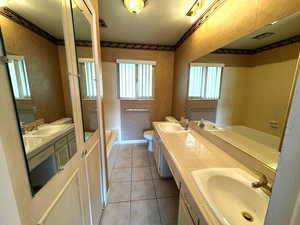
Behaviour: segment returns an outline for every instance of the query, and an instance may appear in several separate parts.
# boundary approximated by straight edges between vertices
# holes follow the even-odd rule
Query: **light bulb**
[[[144,6],[145,5],[144,0],[124,0],[124,3],[129,12],[136,14],[138,14],[143,10]]]
[[[0,7],[6,7],[8,4],[8,0],[0,0]]]

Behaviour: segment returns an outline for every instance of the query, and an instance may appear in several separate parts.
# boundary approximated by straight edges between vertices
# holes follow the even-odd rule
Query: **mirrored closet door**
[[[66,165],[77,152],[75,129],[70,93],[66,87],[68,86],[67,65],[62,17],[62,6],[61,2],[48,2],[48,7],[45,7],[42,2],[35,1],[31,3],[31,7],[24,7],[19,1],[12,1],[8,8],[2,9],[1,24],[2,37],[7,59],[7,69],[9,77],[11,89],[11,95],[14,101],[16,115],[23,147],[31,188],[33,194],[37,193],[55,174],[64,169]],[[48,11],[53,11],[60,12],[53,16],[46,16]],[[14,15],[13,19],[10,15]]]
[[[90,12],[85,5],[80,4],[80,1],[71,1],[74,30],[74,37],[75,41],[77,62],[79,77],[80,96],[82,111],[82,119],[84,134],[84,141],[86,142],[93,134],[98,128],[96,96],[97,96],[95,63],[93,55],[92,42],[92,29],[91,24],[92,16]],[[86,8],[87,10],[86,12],[81,8]]]

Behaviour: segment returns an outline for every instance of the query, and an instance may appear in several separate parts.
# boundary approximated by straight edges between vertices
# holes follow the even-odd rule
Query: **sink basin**
[[[251,185],[252,182],[257,181],[257,179],[241,169],[235,168],[213,168],[211,169],[205,169],[193,171],[192,175],[197,185],[204,197],[207,203],[212,210],[219,221],[223,225],[263,225],[268,206],[269,198],[261,189],[254,189]]]
[[[71,126],[69,125],[71,124],[66,124],[62,125],[45,125],[38,128],[38,130],[36,130],[32,131],[25,135],[23,136],[28,137],[42,137],[51,136]]]
[[[185,130],[180,124],[176,123],[160,123],[159,125],[160,129],[164,132],[170,133],[174,133],[181,132],[185,131]]]

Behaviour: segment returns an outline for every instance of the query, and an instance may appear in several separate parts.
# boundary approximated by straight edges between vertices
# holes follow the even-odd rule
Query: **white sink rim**
[[[209,178],[214,176],[213,174],[217,175],[231,178],[245,185],[245,184],[249,186],[253,192],[255,192],[260,196],[264,198],[267,202],[269,201],[269,197],[260,189],[252,189],[251,184],[253,182],[258,180],[250,174],[243,170],[239,168],[210,168],[206,169],[201,169],[193,171],[192,170],[192,175],[193,179],[200,191],[204,197],[204,199],[209,207],[215,215],[219,222],[223,225],[237,225],[229,223],[226,217],[222,212],[220,208],[216,204],[208,192],[208,187],[207,182]],[[201,180],[198,178],[200,173],[201,177]],[[252,224],[252,223],[249,222],[249,224]],[[255,225],[255,223],[253,223],[253,225]]]

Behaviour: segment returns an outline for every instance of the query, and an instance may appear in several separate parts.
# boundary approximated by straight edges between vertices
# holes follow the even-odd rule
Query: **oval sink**
[[[254,189],[251,185],[252,182],[257,181],[257,179],[241,169],[235,168],[214,168],[212,169],[205,169],[194,171],[193,170],[192,175],[196,183],[203,195],[207,203],[214,213],[215,215],[222,225],[263,225],[269,201],[269,197],[260,189]]]
[[[185,131],[183,127],[180,124],[176,123],[160,123],[159,125],[160,129],[164,132],[171,133],[175,133]]]

